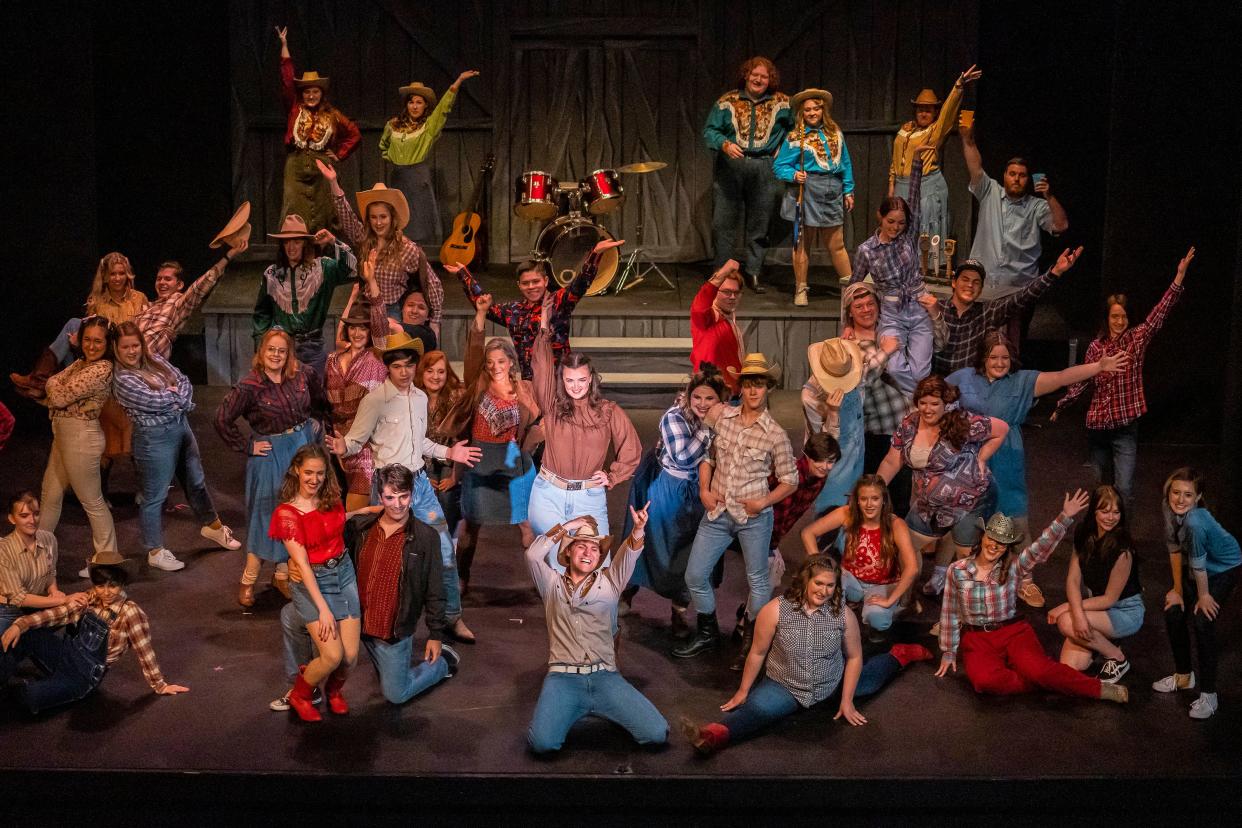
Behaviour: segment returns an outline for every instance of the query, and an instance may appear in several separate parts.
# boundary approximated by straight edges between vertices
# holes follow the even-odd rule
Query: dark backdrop
[[[388,61],[404,68],[374,89],[337,90],[346,109],[374,120],[392,107],[388,87],[414,73],[441,89],[476,54],[537,105],[550,107],[558,84],[515,75],[513,40],[532,46],[573,36],[604,45],[611,27],[625,27],[627,49],[644,43],[665,54],[661,65],[639,60],[634,71],[649,86],[691,70],[698,100],[661,99],[656,115],[679,120],[685,170],[671,170],[662,198],[690,193],[707,160],[692,144],[706,108],[727,82],[738,59],[756,50],[776,53],[791,87],[820,82],[842,90],[840,120],[858,133],[859,156],[883,164],[867,132],[906,116],[902,101],[924,84],[943,89],[963,63],[977,58],[986,73],[977,90],[979,142],[989,172],[996,175],[1007,156],[1025,153],[1050,179],[1071,216],[1064,244],[1084,244],[1088,254],[1053,298],[1082,332],[1093,330],[1101,295],[1124,288],[1140,316],[1158,299],[1187,245],[1200,248],[1185,300],[1151,350],[1147,373],[1152,412],[1144,424],[1144,438],[1175,442],[1222,442],[1232,461],[1238,449],[1237,356],[1242,338],[1233,333],[1238,236],[1237,109],[1224,94],[1239,78],[1230,56],[1241,26],[1232,4],[1208,4],[1189,16],[1181,5],[1146,2],[1017,4],[840,2],[773,4],[657,2],[639,16],[631,4],[596,2],[573,6],[594,19],[588,31],[563,30],[564,4],[530,2],[492,16],[489,3],[453,4],[459,15],[421,4],[373,1],[358,4],[375,20],[398,18],[406,28]],[[81,302],[97,257],[116,248],[129,254],[145,290],[159,261],[178,256],[193,274],[213,260],[205,244],[228,214],[235,194],[263,184],[241,180],[239,71],[268,72],[274,65],[265,27],[281,18],[293,26],[295,51],[332,31],[299,32],[298,25],[339,7],[315,3],[99,4],[92,16],[69,18],[59,6],[14,1],[0,5],[6,48],[0,53],[9,119],[6,186],[10,259],[0,293],[8,322],[0,333],[6,368],[24,367]],[[506,111],[508,95],[477,83],[454,115],[460,148],[487,123],[485,107]],[[324,56],[323,67],[372,54],[381,32],[372,31]],[[679,213],[701,229],[708,203],[685,195]],[[700,41],[700,64],[667,53],[689,37]],[[950,180],[962,173],[954,138],[948,160]],[[256,42],[240,43],[235,36],[242,15]],[[351,174],[367,183],[380,173],[361,167]],[[37,409],[18,406],[23,421],[38,422]],[[641,151],[642,131],[619,131]],[[461,148],[457,165],[469,170],[475,159]],[[635,153],[627,149],[600,160],[615,164]],[[670,241],[670,254],[691,249]],[[271,84],[251,94],[274,96]],[[324,27],[344,24],[330,13]],[[410,43],[432,44],[424,55]]]

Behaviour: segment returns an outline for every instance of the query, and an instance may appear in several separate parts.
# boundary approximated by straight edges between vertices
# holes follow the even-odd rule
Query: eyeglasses
[[[718,292],[719,295],[728,298],[735,298],[741,296],[741,290],[725,289],[720,289]]]

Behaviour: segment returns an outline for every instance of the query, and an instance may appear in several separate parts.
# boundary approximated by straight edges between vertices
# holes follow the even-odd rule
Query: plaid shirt
[[[1049,270],[1018,291],[994,300],[973,302],[963,314],[959,314],[950,296],[939,299],[941,318],[933,322],[938,346],[933,356],[933,373],[944,376],[962,368],[974,366],[982,339],[989,332],[1004,327],[1012,316],[1032,305],[1053,284],[1055,277]]]
[[[160,357],[169,358],[172,346],[181,328],[198,307],[208,298],[224,272],[230,260],[226,256],[192,283],[189,288],[148,305],[133,321],[142,332],[149,352]]]
[[[14,417],[10,410],[0,401],[0,449],[3,449],[14,429],[16,422]]]
[[[529,380],[533,378],[531,355],[542,317],[542,303],[520,299],[492,305],[488,312],[489,318],[509,331],[517,354],[523,378]],[[574,279],[569,284],[552,293],[553,316],[549,321],[551,347],[558,363],[564,355],[570,353],[569,332],[571,314],[595,277],[599,258],[589,254]],[[486,292],[483,287],[467,269],[463,268],[458,274],[468,301],[473,308],[475,299]]]
[[[713,521],[726,511],[740,524],[747,523],[748,517],[741,501],[766,497],[771,491],[768,484],[769,474],[774,473],[778,481],[796,487],[800,480],[787,434],[765,409],[751,426],[743,426],[740,407],[725,406],[715,426],[712,448],[705,458],[714,468],[710,490],[722,498],[723,504],[707,514]]]
[[[145,678],[154,691],[161,692],[167,685],[157,661],[151,640],[149,622],[146,614],[135,602],[127,600],[123,591],[117,602],[106,607],[93,588],[88,594],[88,604],[87,608],[75,609],[66,604],[19,617],[13,624],[24,632],[32,628],[71,625],[78,622],[88,609],[101,616],[104,611],[110,610],[116,613],[110,625],[106,662],[109,667],[116,663],[128,648],[132,647],[138,659]]]
[[[863,407],[865,431],[872,434],[891,435],[910,408],[910,401],[892,382],[883,369],[890,356],[883,351],[875,340],[858,340],[864,359],[864,387]]]
[[[899,296],[903,302],[913,300],[926,292],[920,264],[920,253],[918,246],[921,206],[920,201],[923,160],[921,155],[914,158],[907,200],[912,213],[905,229],[899,237],[888,243],[881,242],[878,231],[859,245],[856,251],[853,272],[849,279],[850,284],[861,281],[870,275],[881,295],[886,298]]]
[[[137,425],[151,427],[174,422],[194,408],[192,384],[182,372],[162,357],[152,354],[151,359],[172,373],[176,381],[173,387],[152,389],[139,371],[119,367],[114,370],[112,390],[113,397],[124,409],[130,420]]]
[[[431,266],[420,245],[403,236],[400,255],[396,257],[378,256],[374,274],[380,294],[379,300],[385,307],[397,303],[409,287],[410,275],[416,273],[429,309],[429,324],[438,330],[441,322],[444,299],[442,282]],[[342,193],[334,197],[333,201],[336,214],[346,237],[356,250],[360,250],[367,234],[366,228]],[[365,263],[359,262],[359,268]]]
[[[322,386],[317,377],[304,366],[299,366],[296,376],[278,383],[272,382],[262,371],[252,370],[228,393],[217,411],[215,427],[222,440],[235,451],[250,454],[252,441],[279,434],[300,425],[310,418],[319,420],[324,433],[328,433],[328,405]],[[238,418],[245,418],[253,431],[249,441],[235,424]]]
[[[1016,613],[1018,587],[1024,576],[1049,558],[1072,524],[1074,519],[1061,513],[1038,539],[1010,561],[1005,583],[998,583],[998,573],[995,566],[985,581],[975,580],[977,569],[974,556],[954,562],[948,569],[941,614],[940,648],[946,657],[955,661],[963,624],[976,626],[999,623],[1011,619]]]
[[[774,550],[778,548],[781,540],[808,510],[821,492],[827,480],[827,476],[816,477],[811,475],[809,467],[810,460],[804,453],[796,462],[796,467],[799,477],[798,487],[792,495],[773,505],[773,526],[770,543],[770,548]],[[770,475],[768,483],[769,489],[774,488],[780,482],[775,475]]]
[[[658,457],[662,467],[697,479],[699,466],[710,448],[713,433],[699,420],[695,419],[678,403],[665,412],[659,423],[661,446]]]
[[[1094,394],[1087,413],[1086,424],[1089,429],[1102,430],[1117,428],[1131,423],[1148,411],[1142,380],[1145,352],[1153,337],[1163,325],[1170,311],[1180,298],[1185,288],[1175,282],[1169,287],[1160,301],[1151,311],[1144,322],[1127,329],[1119,338],[1094,339],[1087,349],[1084,360],[1087,365],[1105,357],[1124,352],[1132,358],[1129,367],[1122,371],[1099,373],[1091,380],[1072,384],[1055,408],[1059,412],[1074,402],[1091,383],[1094,387]]]

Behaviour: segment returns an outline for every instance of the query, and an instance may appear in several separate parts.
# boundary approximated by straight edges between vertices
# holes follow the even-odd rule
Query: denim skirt
[[[1113,638],[1118,639],[1130,636],[1138,632],[1142,626],[1145,614],[1145,609],[1142,594],[1139,593],[1120,600],[1107,609],[1108,618],[1114,632]]]
[[[359,597],[354,566],[346,553],[340,560],[340,565],[330,569],[322,566],[312,568],[320,593],[336,620],[361,617]],[[319,612],[306,587],[301,582],[292,582],[293,604],[306,625],[318,620]]]

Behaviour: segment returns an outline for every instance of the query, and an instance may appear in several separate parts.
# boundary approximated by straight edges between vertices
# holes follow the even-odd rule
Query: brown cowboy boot
[[[18,393],[29,399],[37,401],[43,400],[46,395],[45,388],[48,378],[59,369],[59,362],[50,349],[45,348],[36,360],[34,367],[30,374],[24,376],[16,373],[10,373],[10,379]]]

